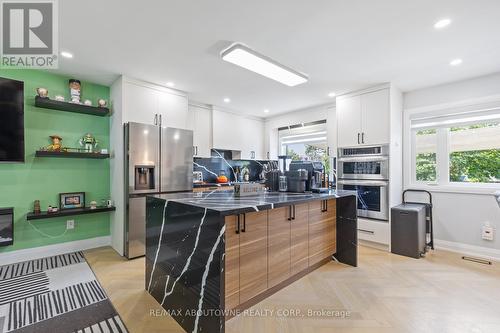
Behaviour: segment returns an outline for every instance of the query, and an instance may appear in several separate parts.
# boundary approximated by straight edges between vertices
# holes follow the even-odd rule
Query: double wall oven
[[[380,146],[346,148],[339,148],[338,155],[338,162],[337,170],[338,176],[337,187],[340,189],[357,191],[358,195],[358,216],[382,220],[388,220],[389,215],[388,198],[389,174],[389,145],[382,145]]]

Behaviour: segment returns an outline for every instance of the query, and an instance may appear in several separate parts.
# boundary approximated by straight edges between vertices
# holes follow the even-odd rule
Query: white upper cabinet
[[[189,104],[190,124],[190,129],[194,131],[193,139],[194,151],[194,156],[199,157],[211,157],[212,139],[212,112],[211,108],[203,106],[193,105]]]
[[[161,126],[166,127],[171,127],[175,128],[188,129],[190,126],[189,122],[188,109],[188,100],[187,96],[181,93],[172,92],[170,91],[160,90],[157,92],[158,96],[158,112],[161,116]]]
[[[253,119],[227,112],[213,109],[213,147],[217,149],[234,150],[241,151],[241,159],[265,159],[264,146],[264,122],[259,120]]]
[[[361,96],[355,96],[351,97],[340,97],[336,100],[338,139],[338,146],[343,147],[354,146],[360,144],[361,128]]]
[[[127,78],[123,80],[123,122],[135,122],[161,126],[187,129],[189,128],[188,99],[186,94],[164,87],[132,79]]]
[[[368,145],[389,143],[390,139],[390,105],[389,100],[390,96],[389,89],[381,90],[361,95],[361,127],[362,131],[361,144],[370,144]]]
[[[157,114],[158,106],[157,92],[155,90],[149,89],[131,82],[124,81],[123,88],[123,101],[122,112],[123,122],[132,122],[143,123],[151,125],[157,125],[158,118]]]
[[[363,145],[372,145],[389,143],[390,139],[390,89],[383,89],[353,96],[340,96],[337,100],[336,104],[338,139],[338,147],[344,147]]]

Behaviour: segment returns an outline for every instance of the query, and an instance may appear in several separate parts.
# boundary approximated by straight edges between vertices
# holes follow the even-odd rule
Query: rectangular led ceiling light
[[[254,72],[266,77],[277,81],[288,86],[295,86],[304,83],[308,81],[308,76],[285,66],[237,42],[221,53],[222,59],[226,61]]]

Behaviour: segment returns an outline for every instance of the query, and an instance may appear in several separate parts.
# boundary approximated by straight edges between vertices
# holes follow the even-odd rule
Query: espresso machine
[[[307,171],[306,191],[320,192],[323,190],[327,190],[322,188],[322,183],[324,171],[324,167],[321,162],[311,161],[291,161],[289,168],[290,171],[305,170]]]

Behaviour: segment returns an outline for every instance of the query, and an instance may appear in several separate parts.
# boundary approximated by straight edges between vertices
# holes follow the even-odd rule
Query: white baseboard
[[[500,262],[500,249],[495,249],[477,246],[460,243],[441,240],[435,239],[434,244],[436,249],[440,249],[458,253],[469,256],[477,257],[481,258]]]
[[[1,265],[5,265],[20,262],[58,255],[71,252],[80,251],[105,246],[111,245],[111,240],[110,236],[104,236],[82,240],[68,242],[32,248],[13,251],[10,252],[0,253],[0,261]]]

